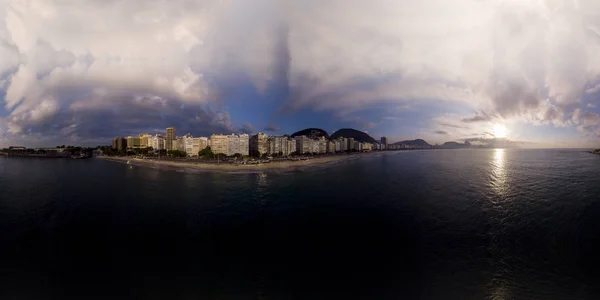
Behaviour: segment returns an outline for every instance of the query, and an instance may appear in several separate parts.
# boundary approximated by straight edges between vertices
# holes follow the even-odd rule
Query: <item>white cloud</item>
[[[222,101],[219,81],[243,74],[262,92],[283,76],[290,86],[291,96],[285,107],[293,110],[307,107],[319,110],[358,111],[377,101],[396,101],[401,106],[410,102],[447,101],[474,112],[481,111],[505,119],[526,120],[535,124],[569,125],[574,119],[572,115],[583,94],[598,92],[600,85],[594,86],[600,76],[600,21],[596,16],[600,11],[600,2],[593,0],[573,1],[408,1],[311,0],[204,1],[128,1],[0,0],[0,77],[6,87],[5,107],[9,114],[6,126],[10,132],[20,132],[65,110],[109,106],[119,93],[131,95],[127,99],[142,97],[178,100],[183,103],[200,105]],[[111,91],[104,96],[99,90]]]

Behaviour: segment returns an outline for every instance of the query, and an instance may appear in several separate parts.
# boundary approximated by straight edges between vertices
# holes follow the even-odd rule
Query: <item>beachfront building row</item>
[[[293,138],[289,136],[270,136],[262,132],[252,136],[245,134],[214,134],[209,137],[193,137],[190,133],[177,138],[175,127],[168,127],[165,136],[160,134],[152,135],[148,133],[143,133],[137,136],[120,137],[113,139],[113,149],[121,151],[122,150],[141,148],[141,149],[150,148],[154,150],[177,150],[185,152],[191,157],[198,156],[198,152],[210,146],[212,153],[230,156],[237,155],[259,157],[264,155],[275,156],[288,156],[294,154],[321,154],[354,151],[382,150],[380,144],[363,143],[356,141],[352,138],[345,138],[341,137],[335,140],[328,140],[324,137],[314,139],[307,136],[297,136]]]

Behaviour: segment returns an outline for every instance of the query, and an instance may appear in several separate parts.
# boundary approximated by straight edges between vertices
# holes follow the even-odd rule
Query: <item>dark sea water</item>
[[[578,150],[438,150],[386,153],[305,172],[252,174],[193,173],[137,167],[101,160],[53,160],[0,157],[0,299],[600,299],[600,157]]]

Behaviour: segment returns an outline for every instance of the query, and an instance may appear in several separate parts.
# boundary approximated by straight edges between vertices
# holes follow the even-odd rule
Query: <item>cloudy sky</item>
[[[160,133],[168,126],[177,126],[178,132],[204,136],[214,133],[247,132],[290,133],[308,127],[320,127],[330,132],[347,126],[365,131],[377,138],[384,135],[393,141],[422,138],[431,143],[467,140],[477,142],[501,137],[528,147],[599,147],[600,141],[600,0],[422,0],[359,0],[213,0],[209,1],[161,0],[0,0],[0,147],[16,144],[30,146],[53,146],[57,144],[108,144],[112,137],[148,132]]]

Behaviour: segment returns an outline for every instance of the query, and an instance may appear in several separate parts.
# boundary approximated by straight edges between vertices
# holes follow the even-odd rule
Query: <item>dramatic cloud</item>
[[[90,142],[113,136],[176,125],[184,131],[249,131],[245,123],[262,124],[271,116],[291,115],[301,112],[329,114],[341,123],[361,113],[360,120],[381,120],[370,115],[376,105],[410,108],[411,117],[428,120],[432,127],[423,129],[431,134],[438,115],[451,112],[457,116],[444,124],[514,122],[546,126],[572,126],[587,125],[596,122],[589,117],[574,121],[573,114],[600,91],[600,2],[593,0],[567,1],[495,1],[445,0],[411,1],[308,0],[204,1],[130,1],[0,0],[0,100],[5,108],[0,113],[2,138],[36,139],[48,136]],[[254,101],[260,108],[230,115],[231,101]],[[389,122],[396,122],[399,110],[380,108]],[[265,110],[264,120],[248,120],[248,114]],[[468,128],[445,126],[449,135],[458,135]],[[383,130],[379,124],[362,121],[362,129]],[[256,94],[252,100],[239,100],[241,95]],[[268,120],[284,126],[278,118]]]

